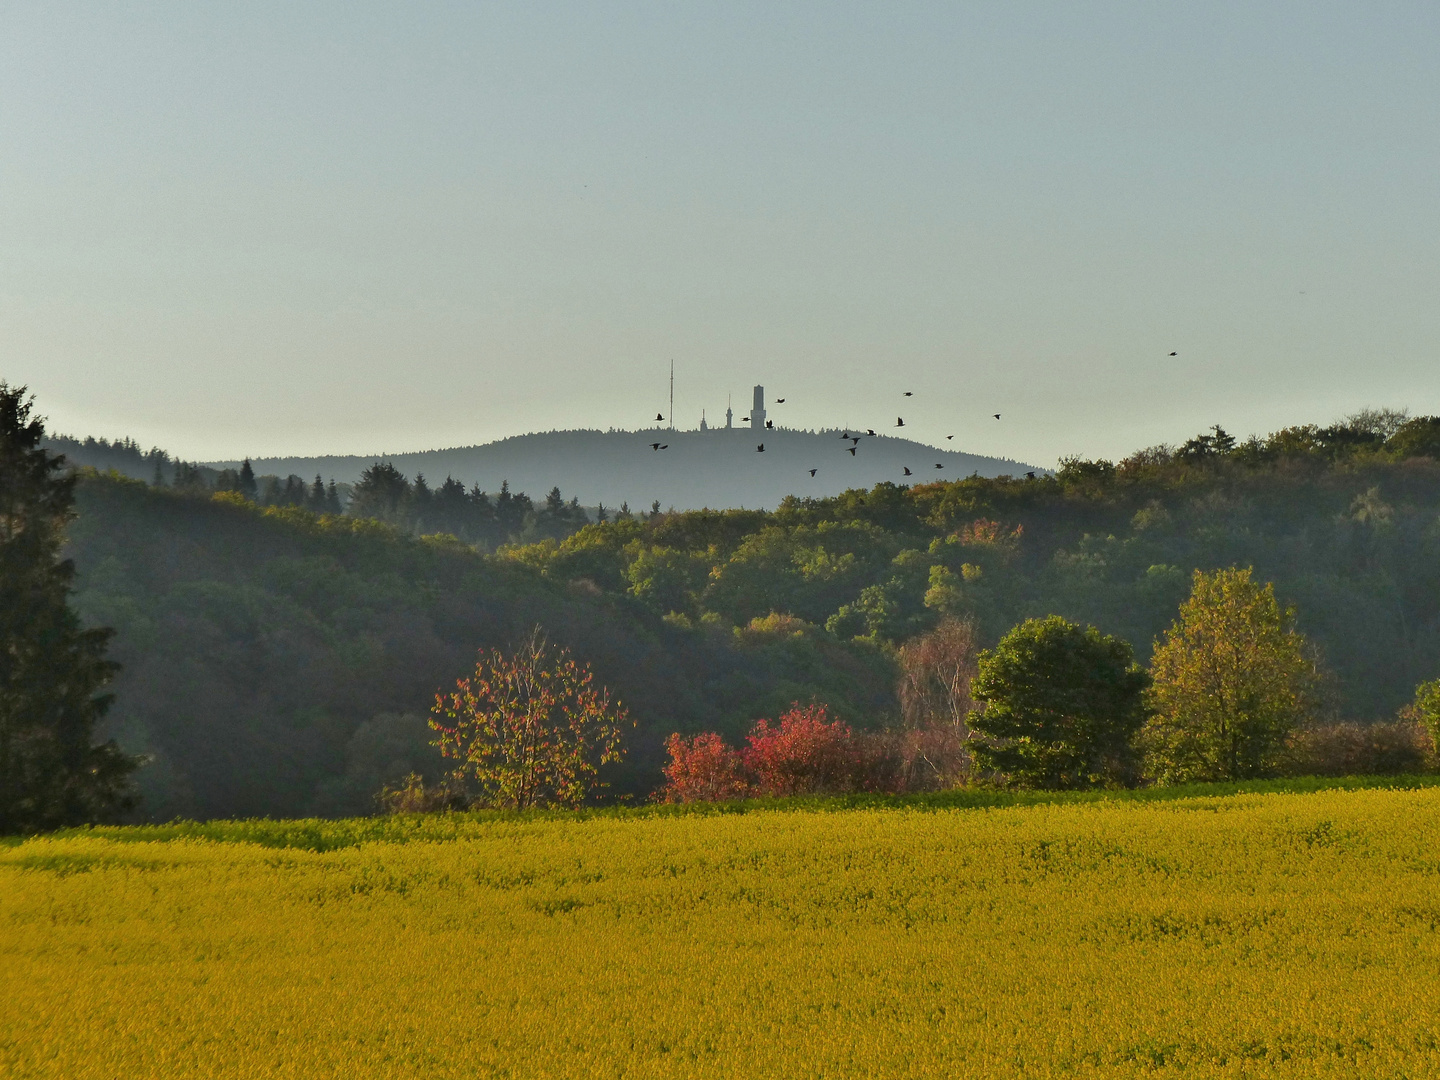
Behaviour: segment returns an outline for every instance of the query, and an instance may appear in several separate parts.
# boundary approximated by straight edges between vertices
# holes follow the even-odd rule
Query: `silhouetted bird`
[[[766,424],[766,428],[773,430],[774,426],[773,421],[767,419]]]
[[[662,414],[657,413],[656,420],[657,422],[665,420]]]
[[[910,397],[908,396],[913,396],[913,393],[909,391],[905,391],[907,392],[904,392],[903,396]]]
[[[1173,357],[1177,356],[1177,352],[1173,351],[1168,354],[1168,355],[1172,357]]]
[[[852,444],[857,445],[861,437],[856,437],[852,436],[851,438]]]
[[[658,451],[661,444],[657,443],[651,443],[652,451]]]
[[[746,423],[750,422],[751,417],[742,417],[741,423],[742,422]]]
[[[841,437],[842,441],[850,438],[848,430],[843,433]]]
[[[876,436],[877,433],[872,429],[867,429],[866,436]]]
[[[947,435],[946,438],[948,440],[953,440],[954,436],[953,434],[951,435]]]
[[[944,465],[940,463],[936,463],[934,467],[937,469],[943,469]]]
[[[811,477],[813,478],[816,474],[818,470],[813,468],[808,470]]]
[[[911,470],[907,467],[903,467],[903,474],[906,476],[911,476],[912,474]]]
[[[1001,419],[1001,414],[993,414],[994,418],[998,420],[997,421]]]
[[[786,399],[782,398],[777,398],[774,403],[778,404],[785,403]]]
[[[847,452],[849,452],[853,457],[856,453],[856,447],[852,446],[853,447],[847,448]]]
[[[903,418],[897,417],[896,427],[903,427],[904,423]]]
[[[757,452],[765,452],[765,447],[763,443],[757,445]]]
[[[1026,473],[1027,480],[1031,480],[1032,481],[1036,479],[1036,474],[1032,471]]]

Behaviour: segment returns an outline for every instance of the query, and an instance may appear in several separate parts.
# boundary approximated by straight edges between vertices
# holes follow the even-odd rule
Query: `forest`
[[[638,723],[628,761],[612,777],[614,795],[643,800],[660,785],[664,739],[673,732],[717,731],[734,740],[758,717],[776,716],[793,702],[818,702],[861,731],[899,721],[897,648],[951,615],[972,621],[987,646],[1022,619],[1056,613],[1130,641],[1143,662],[1187,595],[1192,570],[1250,566],[1296,614],[1324,674],[1328,716],[1362,722],[1390,719],[1440,664],[1440,419],[1365,412],[1331,427],[1303,426],[1239,442],[1220,428],[1116,461],[1069,459],[1052,475],[968,479],[909,487],[886,484],[825,499],[788,499],[774,512],[725,510],[595,516],[559,496],[512,511],[506,527],[482,536],[472,523],[496,520],[496,499],[450,489],[452,518],[437,513],[441,492],[377,462],[337,514],[326,484],[275,500],[255,478],[161,476],[159,484],[91,470],[82,475],[68,552],[79,566],[76,602],[88,623],[116,628],[110,655],[122,665],[109,724],[125,750],[149,757],[137,776],[150,818],[364,813],[382,784],[439,768],[424,719],[436,692],[464,671],[479,647],[508,647],[536,626],[589,663]]]

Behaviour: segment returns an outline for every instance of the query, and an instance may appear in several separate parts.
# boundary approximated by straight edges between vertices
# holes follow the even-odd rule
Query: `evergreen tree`
[[[94,746],[94,729],[111,702],[102,691],[118,667],[103,656],[112,630],[84,630],[68,602],[74,575],[73,563],[59,558],[66,525],[73,518],[74,476],[63,473],[64,456],[50,454],[40,445],[45,431],[24,388],[12,388],[0,381],[0,835],[112,819],[135,804],[127,779],[139,762],[123,754],[113,741]]]
[[[247,499],[254,501],[258,498],[258,486],[251,463],[247,457],[241,466],[239,474],[239,492]]]
[[[317,514],[323,514],[327,512],[327,499],[326,492],[321,475],[317,474],[310,488],[306,503],[307,509]]]
[[[342,507],[340,495],[336,483],[332,478],[327,486],[325,494],[325,512],[334,515],[342,514]]]
[[[364,471],[359,482],[355,485],[348,510],[353,516],[373,518],[399,525],[407,525],[411,517],[412,490],[409,480],[389,462],[377,462]]]

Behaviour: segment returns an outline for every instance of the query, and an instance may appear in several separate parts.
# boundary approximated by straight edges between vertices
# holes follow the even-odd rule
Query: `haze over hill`
[[[335,456],[251,459],[256,474],[316,476],[352,484],[370,464],[383,459],[411,477],[422,472],[433,487],[448,476],[493,493],[507,480],[512,489],[538,496],[554,487],[588,505],[648,507],[657,499],[664,508],[773,508],[787,495],[829,497],[849,488],[873,486],[876,482],[922,483],[938,479],[954,479],[976,473],[985,477],[1047,471],[1025,463],[946,450],[889,435],[861,435],[858,445],[842,438],[841,428],[823,431],[724,429],[681,431],[658,428],[638,431],[567,430],[528,434],[478,446],[367,456]],[[239,461],[206,463],[217,468],[237,468]],[[657,441],[669,449],[651,449]]]

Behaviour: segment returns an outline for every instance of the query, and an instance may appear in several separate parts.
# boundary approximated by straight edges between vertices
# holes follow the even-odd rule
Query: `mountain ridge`
[[[968,476],[1044,474],[1050,470],[1012,460],[943,449],[887,434],[868,435],[857,429],[806,430],[779,428],[759,432],[748,428],[697,430],[648,429],[635,430],[569,429],[529,433],[474,446],[370,455],[330,455],[251,458],[255,474],[293,475],[354,483],[368,466],[383,460],[411,477],[422,472],[433,486],[448,477],[494,492],[506,481],[512,489],[537,494],[555,487],[587,504],[661,506],[687,509],[741,507],[772,510],[785,496],[823,497],[888,480],[904,484]],[[239,460],[201,463],[218,469],[239,467]]]

